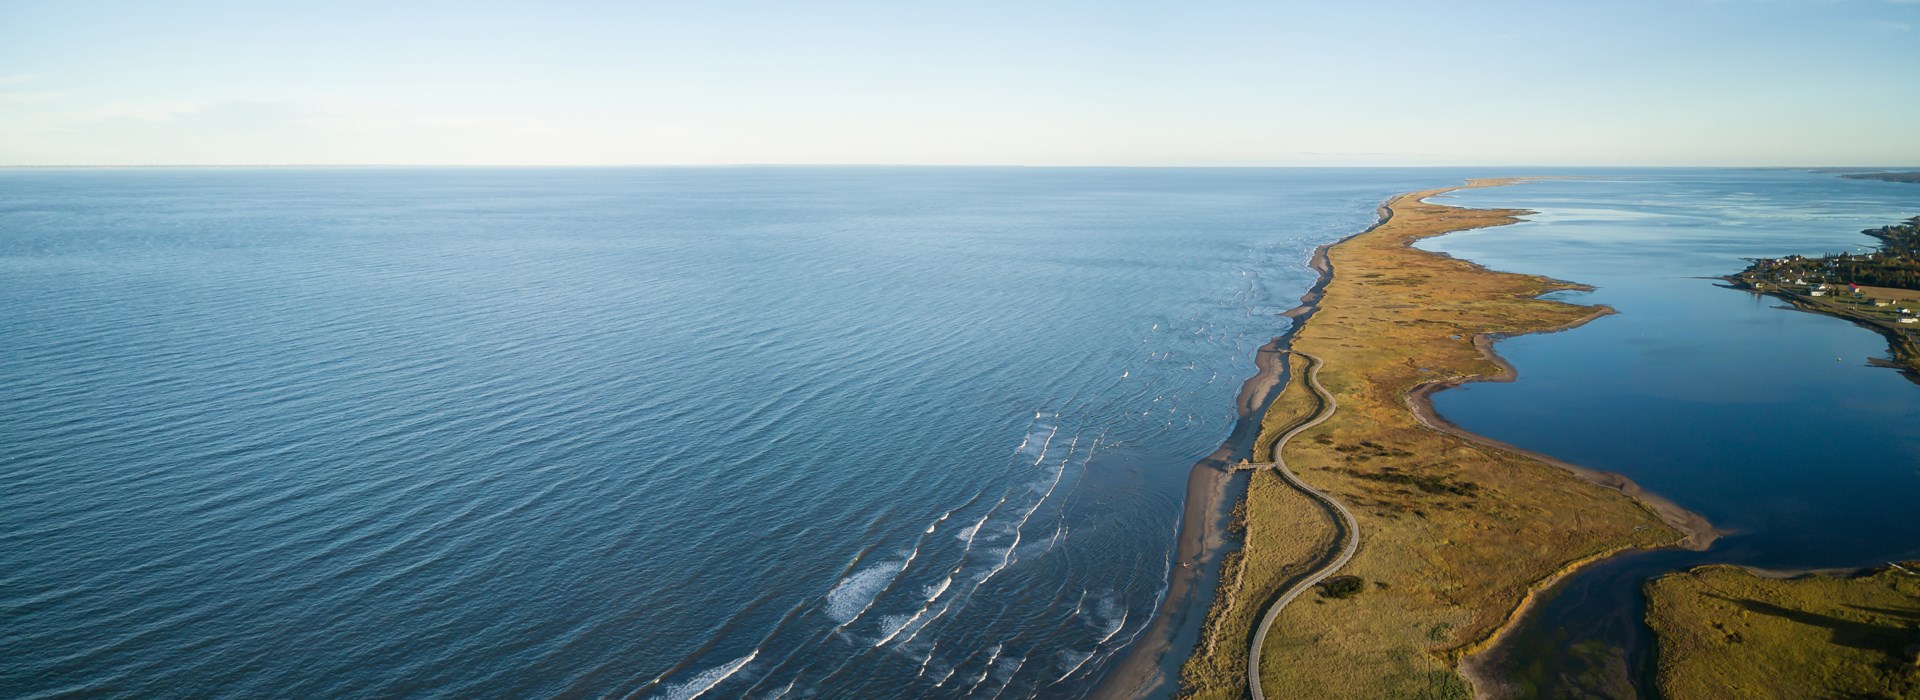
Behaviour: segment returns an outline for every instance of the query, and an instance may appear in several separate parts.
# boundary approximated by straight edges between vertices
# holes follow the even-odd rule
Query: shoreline
[[[1920,346],[1904,331],[1879,320],[1858,315],[1839,308],[1817,304],[1800,295],[1784,290],[1755,289],[1733,276],[1714,278],[1727,282],[1724,288],[1742,291],[1786,302],[1787,306],[1777,308],[1844,320],[1856,326],[1872,330],[1886,339],[1892,360],[1869,359],[1869,365],[1897,370],[1910,381],[1920,385]]]
[[[1119,663],[1106,673],[1089,697],[1106,699],[1137,698],[1170,683],[1178,694],[1180,663],[1168,664],[1170,654],[1178,654],[1181,662],[1193,651],[1173,648],[1181,631],[1190,624],[1197,633],[1223,582],[1217,569],[1230,550],[1225,520],[1233,505],[1227,497],[1231,482],[1248,478],[1229,469],[1236,456],[1249,456],[1258,437],[1261,419],[1279,394],[1292,341],[1315,311],[1334,275],[1328,253],[1335,246],[1371,232],[1386,224],[1392,218],[1391,198],[1375,208],[1376,221],[1363,230],[1315,248],[1307,266],[1319,275],[1294,307],[1277,315],[1292,320],[1291,326],[1256,351],[1256,373],[1245,381],[1235,401],[1238,416],[1233,430],[1217,451],[1192,466],[1167,591],[1158,605],[1153,618]],[[1216,569],[1203,606],[1200,599],[1203,571],[1210,566]]]

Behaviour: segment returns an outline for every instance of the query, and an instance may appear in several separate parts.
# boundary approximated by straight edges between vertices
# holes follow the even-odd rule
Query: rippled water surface
[[[1439,412],[1470,430],[1592,467],[1622,473],[1732,532],[1706,552],[1655,552],[1620,558],[1573,577],[1523,624],[1509,645],[1519,656],[1507,670],[1551,697],[1631,696],[1651,669],[1649,634],[1642,623],[1641,581],[1667,571],[1715,561],[1784,569],[1867,566],[1920,554],[1920,387],[1893,370],[1868,364],[1889,354],[1885,338],[1841,319],[1782,309],[1783,301],[1720,287],[1712,277],[1739,272],[1748,258],[1855,251],[1878,242],[1858,232],[1920,214],[1920,186],[1793,171],[1648,171],[1462,192],[1444,201],[1470,206],[1527,208],[1539,211],[1522,224],[1450,235],[1421,244],[1500,269],[1548,275],[1598,287],[1568,300],[1613,305],[1619,312],[1572,331],[1502,340],[1497,349],[1519,369],[1519,380],[1509,384],[1474,384],[1435,395]]]
[[[1083,693],[1145,624],[1164,585],[1187,469],[1224,438],[1256,347],[1285,330],[1284,311],[1310,283],[1309,250],[1365,227],[1386,195],[1458,179],[1436,171],[710,168],[641,170],[104,170],[0,172],[0,696],[305,697],[350,695],[764,697],[1074,696]]]

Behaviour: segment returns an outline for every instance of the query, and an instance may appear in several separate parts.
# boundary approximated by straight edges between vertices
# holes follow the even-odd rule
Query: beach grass
[[[1730,697],[1751,698],[1920,698],[1920,669],[1914,658],[1920,647],[1920,575],[1907,570],[1890,565],[1861,576],[1808,575],[1791,578],[1772,577],[1731,566],[1711,565],[1661,576],[1645,585],[1649,601],[1646,621],[1657,633],[1659,693],[1675,700]]]
[[[1243,536],[1242,550],[1228,554],[1222,564],[1221,590],[1208,612],[1202,642],[1182,667],[1183,697],[1230,700],[1247,696],[1245,665],[1252,633],[1266,603],[1312,569],[1320,555],[1334,546],[1336,531],[1332,517],[1269,469],[1251,474],[1246,499],[1236,508],[1233,528]],[[1279,434],[1312,417],[1319,407],[1312,392],[1305,385],[1308,361],[1299,355],[1289,355],[1287,384],[1264,417],[1261,438],[1255,449],[1256,462],[1270,459],[1265,451]]]
[[[1686,536],[1644,502],[1537,458],[1427,426],[1416,414],[1427,386],[1503,375],[1506,369],[1475,339],[1564,328],[1595,317],[1597,309],[1535,298],[1578,286],[1541,277],[1490,271],[1467,262],[1409,247],[1419,239],[1459,230],[1508,224],[1524,211],[1459,209],[1422,201],[1449,189],[1404,194],[1389,202],[1391,216],[1381,225],[1329,249],[1333,273],[1312,316],[1292,337],[1293,348],[1323,358],[1319,379],[1341,407],[1328,421],[1295,437],[1282,451],[1299,478],[1346,504],[1360,521],[1360,550],[1339,574],[1359,577],[1368,585],[1350,598],[1305,595],[1282,612],[1268,635],[1261,672],[1266,693],[1294,697],[1468,697],[1471,685],[1457,670],[1464,656],[1488,644],[1537,589],[1575,567],[1623,549],[1672,545]],[[1309,500],[1268,499],[1276,508],[1247,509],[1248,532],[1326,517]],[[1250,538],[1240,570],[1285,571],[1294,563],[1315,561],[1320,552],[1254,547]],[[1224,660],[1189,669],[1185,684],[1196,697],[1231,684]],[[1270,587],[1224,586],[1218,604],[1240,610],[1263,607]],[[1201,646],[1246,642],[1237,625],[1221,624]],[[1268,428],[1287,428],[1299,407],[1277,400]],[[1499,185],[1507,181],[1478,181],[1469,186]]]

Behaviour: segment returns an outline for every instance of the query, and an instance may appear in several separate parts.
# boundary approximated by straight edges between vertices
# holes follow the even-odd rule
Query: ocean
[[[1167,584],[1188,470],[1232,428],[1234,395],[1315,275],[1306,266],[1312,248],[1362,230],[1391,193],[1454,183],[1468,173],[1431,170],[764,168],[561,169],[97,169],[0,171],[0,696],[14,697],[958,697],[1084,696],[1147,624]]]

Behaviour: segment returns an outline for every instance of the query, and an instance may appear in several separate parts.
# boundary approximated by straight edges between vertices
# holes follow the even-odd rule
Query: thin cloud
[[[203,110],[207,107],[206,103],[183,101],[115,101],[96,107],[68,112],[66,116],[74,121],[91,122],[117,120],[156,121],[168,121]]]
[[[19,105],[37,105],[46,104],[60,100],[66,97],[68,93],[55,91],[28,91],[26,92],[8,92],[0,93],[0,103]]]

